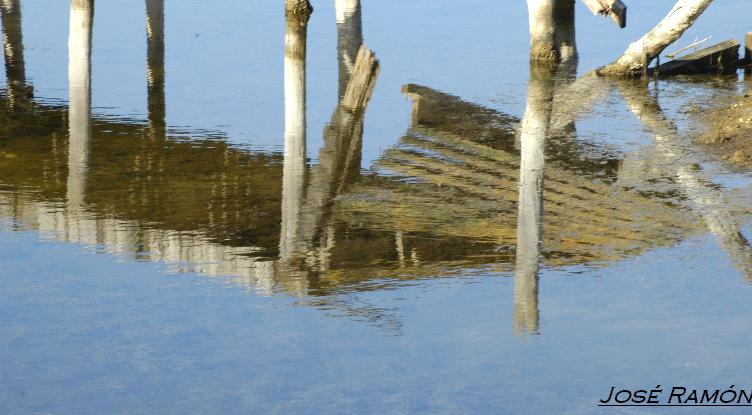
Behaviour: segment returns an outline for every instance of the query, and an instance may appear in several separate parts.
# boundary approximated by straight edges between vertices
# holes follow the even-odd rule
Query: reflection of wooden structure
[[[414,84],[404,90],[414,100],[413,125],[397,147],[388,150],[376,164],[383,174],[360,177],[360,156],[365,108],[379,70],[374,56],[362,44],[358,1],[340,0],[340,103],[326,129],[318,163],[309,168],[305,156],[305,25],[289,19],[286,37],[286,153],[254,152],[231,146],[215,134],[193,134],[193,138],[168,137],[165,129],[163,0],[147,0],[147,36],[148,122],[91,117],[90,93],[91,6],[90,0],[75,0],[70,21],[82,30],[71,31],[70,106],[38,105],[31,99],[19,107],[15,85],[26,87],[22,61],[8,61],[9,89],[0,101],[0,213],[23,226],[48,233],[61,240],[94,246],[101,250],[145,260],[160,260],[185,270],[232,277],[265,292],[276,286],[295,294],[336,292],[346,286],[377,280],[441,275],[472,267],[492,266],[507,272],[515,261],[519,160],[514,141],[517,119]],[[619,162],[603,158],[583,157],[575,140],[550,140],[546,142],[544,265],[601,264],[678,240],[691,228],[690,219],[673,215],[674,209],[609,183]],[[4,33],[18,33],[5,43],[16,51],[23,50],[20,33],[11,27],[17,21],[3,8]],[[357,44],[360,52],[352,65],[347,65]],[[359,289],[378,289],[379,284],[361,284]]]
[[[507,251],[515,245],[516,239],[519,156],[513,147],[514,133],[508,117],[423,87],[409,86],[404,90],[414,99],[413,125],[398,147],[387,151],[377,166],[402,176],[402,180],[389,180],[388,186],[381,181],[361,182],[340,205],[340,214],[373,227],[405,233],[422,233],[466,239],[467,243],[493,243]],[[606,262],[643,251],[656,245],[671,244],[686,230],[694,227],[692,219],[674,214],[674,210],[661,203],[586,176],[599,177],[598,169],[609,169],[612,165],[596,160],[581,160],[574,166],[576,172],[554,156],[545,173],[545,211],[544,262],[551,266],[589,262]],[[482,257],[482,249],[475,253]]]
[[[279,254],[282,154],[265,154],[232,147],[217,137],[152,141],[146,124],[93,119],[87,183],[82,213],[73,216],[65,208],[67,171],[65,109],[38,105],[31,113],[1,111],[3,139],[0,143],[0,202],[4,216],[16,218],[27,227],[53,232],[61,240],[100,246],[109,251],[178,264],[182,268],[218,275],[229,275],[256,286],[284,285],[284,273],[272,278],[272,262]],[[362,176],[346,192],[334,199],[327,234],[337,242],[329,249],[326,269],[317,269],[308,290],[327,290],[377,277],[438,275],[454,268],[489,264],[507,271],[514,258],[518,162],[513,146],[513,119],[424,88],[410,87],[417,100],[413,126],[398,146],[387,151],[377,166],[404,176]],[[686,234],[692,220],[663,204],[568,170],[562,161],[553,160],[546,172],[544,263],[549,266],[607,262],[638,253],[653,246],[671,244]],[[577,170],[586,170],[582,161]]]

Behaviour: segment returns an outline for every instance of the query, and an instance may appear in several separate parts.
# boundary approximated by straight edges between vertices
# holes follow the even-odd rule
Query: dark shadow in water
[[[153,135],[160,138],[165,137],[166,120],[165,83],[165,57],[164,0],[146,0],[146,22],[147,44],[147,82],[148,116]]]
[[[27,85],[22,31],[21,0],[0,0],[0,9],[2,21],[2,30],[4,46],[4,55],[6,67],[7,89],[8,104],[13,108],[17,107],[33,96],[33,91],[30,85]]]

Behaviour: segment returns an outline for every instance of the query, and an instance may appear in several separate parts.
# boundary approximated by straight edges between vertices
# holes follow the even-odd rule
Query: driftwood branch
[[[603,75],[636,77],[642,74],[644,67],[648,64],[666,48],[678,40],[685,31],[693,24],[712,2],[714,0],[679,0],[664,19],[641,38],[629,46],[622,56],[612,63],[598,71]]]

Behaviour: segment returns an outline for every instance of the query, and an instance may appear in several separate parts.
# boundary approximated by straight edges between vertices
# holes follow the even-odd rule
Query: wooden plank
[[[620,28],[625,28],[627,21],[627,6],[620,0],[583,0],[584,3],[595,15],[600,14],[606,16],[610,16]]]
[[[739,61],[739,52],[740,44],[737,40],[731,39],[723,42],[680,57],[659,66],[658,69],[660,76],[669,76],[683,74],[718,73],[726,73],[735,71],[738,67]]]

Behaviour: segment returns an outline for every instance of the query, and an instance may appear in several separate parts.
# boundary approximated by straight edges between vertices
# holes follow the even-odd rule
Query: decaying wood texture
[[[530,61],[544,63],[552,63],[565,61],[576,58],[574,12],[574,0],[528,0],[529,27],[530,33]]]
[[[294,16],[299,17],[306,17],[310,16],[313,11],[313,8],[309,1],[310,0],[285,0],[285,11],[287,16],[290,17]]]
[[[583,2],[595,15],[600,14],[606,16],[610,16],[620,28],[625,28],[627,20],[627,7],[621,0],[583,0]]]
[[[640,39],[630,45],[624,53],[614,62],[599,70],[599,74],[614,76],[635,77],[640,76],[643,71],[645,61],[649,63],[667,47],[679,39],[684,32],[693,24],[712,2],[714,0],[679,0],[664,19]]]
[[[717,73],[727,73],[735,71],[738,67],[739,61],[739,49],[740,45],[738,41],[731,39],[726,41],[674,59],[661,65],[657,69],[660,75],[664,76],[668,76],[680,74]]]

